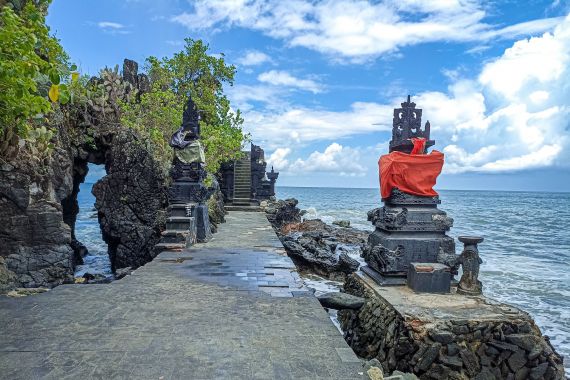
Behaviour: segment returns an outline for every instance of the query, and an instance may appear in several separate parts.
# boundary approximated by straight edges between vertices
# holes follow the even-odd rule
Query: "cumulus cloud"
[[[277,148],[270,156],[267,161],[268,165],[273,167],[276,170],[286,170],[289,164],[287,157],[291,152],[291,148]]]
[[[298,159],[291,165],[290,170],[294,172],[330,172],[338,174],[342,176],[348,176],[352,177],[365,175],[367,169],[359,163],[361,153],[357,150],[349,147],[345,147],[335,142],[328,146],[323,152],[313,151],[306,160]]]
[[[96,24],[102,31],[103,31],[107,33],[114,34],[127,34],[131,32],[127,30],[125,25],[120,23],[108,21],[101,21]]]
[[[342,58],[347,58],[353,61],[363,61],[388,53],[392,53],[405,46],[428,42],[453,41],[484,41],[492,39],[526,36],[550,30],[561,19],[555,18],[546,18],[503,27],[493,26],[484,21],[487,16],[483,2],[475,0],[446,0],[432,1],[410,0],[385,0],[380,2],[339,0],[322,0],[318,1],[300,0],[283,1],[275,0],[198,0],[192,4],[192,9],[172,17],[171,21],[185,26],[192,30],[197,30],[222,26],[237,26],[260,31],[269,36],[282,39],[292,46],[300,46]],[[417,17],[411,18],[410,13]]]
[[[437,141],[437,147],[446,154],[445,171],[455,173],[470,171],[489,172],[503,172],[558,165],[568,165],[570,144],[569,134],[570,106],[570,15],[554,29],[540,36],[517,41],[500,56],[486,63],[476,77],[469,79],[453,77],[447,92],[426,92],[415,95],[413,99],[424,111],[423,118],[431,121],[433,138]],[[279,112],[257,109],[246,112],[245,116],[249,130],[255,138],[265,137],[265,144],[276,149],[275,142],[282,146],[302,145],[321,140],[333,141],[348,136],[391,130],[393,108],[405,99],[396,99],[388,105],[369,102],[355,102],[348,110],[334,111],[289,105]],[[311,161],[316,160],[322,168],[335,166],[322,164],[333,161],[325,159],[341,149],[333,143],[328,151],[316,152],[305,160],[298,160],[291,164],[305,170],[312,168]]]
[[[303,90],[309,91],[313,93],[319,93],[323,91],[322,85],[310,79],[306,79],[298,78],[285,71],[271,70],[266,72],[262,73],[258,76],[258,80],[263,83],[267,83],[276,86],[283,86],[297,88]]]
[[[271,58],[266,54],[262,52],[255,50],[249,50],[244,56],[240,57],[237,61],[238,64],[244,66],[256,66],[267,62],[271,62]]]

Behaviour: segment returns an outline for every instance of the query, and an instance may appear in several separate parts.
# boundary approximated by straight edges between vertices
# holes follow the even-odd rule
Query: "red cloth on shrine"
[[[380,186],[382,198],[388,198],[393,188],[396,187],[404,193],[420,196],[435,196],[439,194],[433,188],[442,169],[444,161],[444,154],[435,150],[428,154],[418,154],[412,155],[397,151],[381,156],[378,162],[380,175]]]
[[[412,155],[421,154],[425,154],[425,149],[426,139],[424,138],[412,138],[411,141],[413,144],[413,148],[411,152],[409,153]]]

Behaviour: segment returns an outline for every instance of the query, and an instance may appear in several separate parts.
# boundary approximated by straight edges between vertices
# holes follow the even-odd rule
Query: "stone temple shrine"
[[[437,151],[427,154],[427,149],[436,143],[430,139],[430,125],[428,121],[423,128],[421,124],[422,110],[417,108],[408,95],[407,101],[401,104],[401,108],[394,109],[392,137],[389,146],[390,153],[381,157],[379,161],[383,207],[369,211],[368,218],[375,227],[375,231],[371,233],[363,255],[367,264],[363,269],[366,273],[382,285],[399,285],[423,279],[423,269],[430,272],[429,278],[436,292],[448,292],[451,277],[457,272],[458,257],[455,253],[455,240],[446,234],[453,224],[453,220],[437,207],[442,202],[432,187],[443,165],[443,154]]]
[[[251,144],[250,150],[243,152],[242,159],[223,164],[218,175],[220,189],[224,196],[224,200],[227,205],[242,206],[254,206],[259,205],[260,201],[266,200],[275,195],[275,183],[279,175],[272,167],[270,172],[266,172],[267,163],[266,163],[263,149],[257,145]]]

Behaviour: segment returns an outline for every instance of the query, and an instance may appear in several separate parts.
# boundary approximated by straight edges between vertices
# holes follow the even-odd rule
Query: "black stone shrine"
[[[170,172],[173,182],[168,191],[169,206],[168,210],[169,214],[166,225],[166,229],[163,233],[161,241],[157,246],[159,250],[188,247],[196,242],[206,242],[212,238],[208,212],[208,207],[205,203],[215,190],[207,188],[204,183],[207,174],[204,165],[204,155],[199,140],[200,136],[199,113],[190,96],[184,111],[182,127],[171,137],[170,145],[175,151],[175,156]]]
[[[375,231],[370,234],[363,256],[368,265],[362,269],[379,283],[385,285],[405,285],[411,263],[439,263],[449,266],[452,275],[457,273],[457,259],[454,239],[446,235],[454,221],[436,206],[441,203],[438,196],[432,197],[425,197],[406,194],[395,187],[388,198],[382,200],[385,206],[368,211],[368,219],[375,227]],[[430,138],[430,127],[428,121],[423,130],[421,126],[422,110],[417,108],[408,95],[407,101],[401,104],[402,108],[394,110],[392,141],[390,141],[390,152],[395,151],[410,153],[413,147],[410,139],[414,137],[426,138],[426,148],[435,144]]]

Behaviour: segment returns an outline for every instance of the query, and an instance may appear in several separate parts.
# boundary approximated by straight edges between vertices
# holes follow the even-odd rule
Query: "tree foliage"
[[[243,120],[238,109],[235,113],[230,107],[230,103],[223,91],[224,84],[232,85],[235,73],[235,66],[226,64],[223,56],[217,57],[208,54],[208,45],[199,40],[186,39],[186,48],[170,57],[161,58],[151,57],[147,58],[147,69],[151,84],[151,90],[141,96],[140,102],[123,103],[123,123],[148,135],[150,146],[170,164],[171,150],[167,144],[170,137],[181,124],[183,107],[191,95],[200,113],[201,139],[205,149],[207,171],[216,172],[222,162],[238,158],[245,138],[241,127]]]
[[[45,23],[45,16],[50,0],[37,0],[33,1],[20,1],[2,2],[0,10],[0,77],[0,154],[4,155],[18,145],[19,138],[28,136],[29,132],[35,130],[46,122],[46,118],[53,109],[53,102],[58,101],[64,103],[69,100],[69,91],[64,81],[76,67],[68,67],[68,57],[56,38],[50,35],[49,30]],[[37,143],[36,134],[27,140],[30,144]],[[52,145],[41,143],[41,147],[48,149]]]

